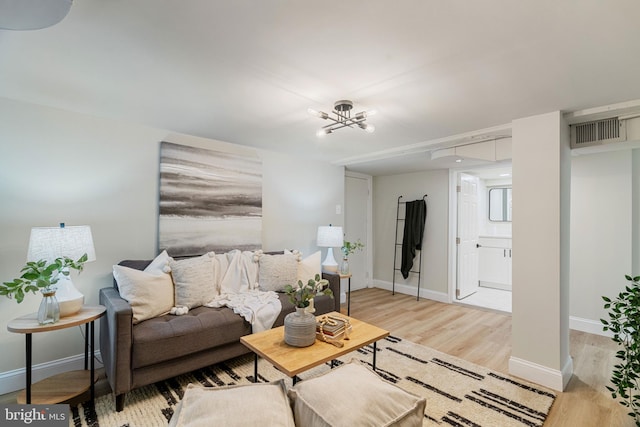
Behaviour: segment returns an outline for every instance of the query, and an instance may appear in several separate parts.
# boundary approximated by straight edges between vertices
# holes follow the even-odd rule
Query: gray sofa
[[[241,336],[252,334],[251,324],[228,308],[197,307],[189,311],[186,315],[178,316],[168,314],[143,321],[133,326],[132,309],[128,302],[120,296],[114,279],[114,287],[100,289],[98,302],[106,307],[106,314],[100,320],[100,349],[107,379],[116,398],[116,410],[121,411],[124,407],[126,393],[133,389],[198,369],[245,354],[250,351],[238,341]],[[328,280],[335,298],[320,296],[315,299],[316,315],[340,310],[340,275],[324,272],[322,277]],[[283,308],[273,327],[284,325],[284,317],[295,310],[285,294],[278,294]],[[152,261],[124,260],[119,265],[142,270]]]

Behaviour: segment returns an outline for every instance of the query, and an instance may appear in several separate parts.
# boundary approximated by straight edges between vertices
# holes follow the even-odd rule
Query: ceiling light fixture
[[[375,128],[373,125],[366,123],[367,118],[376,113],[373,111],[363,111],[358,113],[351,117],[351,111],[353,107],[353,102],[348,100],[339,100],[334,103],[334,108],[331,114],[335,115],[335,117],[322,111],[317,111],[311,108],[307,109],[309,113],[324,120],[330,120],[331,123],[323,127],[317,132],[317,136],[323,136],[329,134],[338,129],[346,127],[352,127],[356,126],[370,133],[374,132]]]

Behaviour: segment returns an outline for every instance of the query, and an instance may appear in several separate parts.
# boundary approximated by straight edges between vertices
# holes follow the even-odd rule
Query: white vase
[[[307,309],[303,307],[296,307],[296,311],[286,315],[284,321],[284,338],[286,343],[292,346],[299,347],[306,347],[314,344],[316,337],[316,321],[315,316],[307,312]]]

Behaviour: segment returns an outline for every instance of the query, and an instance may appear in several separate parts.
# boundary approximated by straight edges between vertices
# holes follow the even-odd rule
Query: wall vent
[[[617,142],[626,141],[626,129],[624,120],[620,121],[617,117],[595,121],[576,124],[570,126],[571,130],[571,149],[600,145]]]

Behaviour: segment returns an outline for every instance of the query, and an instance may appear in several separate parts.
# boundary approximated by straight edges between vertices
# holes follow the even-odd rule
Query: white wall
[[[632,192],[633,163],[631,150],[603,153],[577,156],[572,158],[571,206],[571,286],[570,311],[572,318],[572,327],[593,332],[602,333],[602,327],[599,319],[606,317],[601,295],[615,296],[627,284],[624,275],[632,273],[632,256],[633,200],[638,198]]]
[[[247,152],[247,147],[189,136],[120,121],[109,120],[0,98],[0,201],[0,234],[3,238],[0,248],[0,280],[6,281],[17,277],[25,261],[30,230],[34,226],[56,226],[60,221],[72,225],[89,224],[92,228],[97,257],[74,282],[85,296],[87,304],[98,304],[98,289],[112,285],[111,266],[123,259],[149,259],[155,254],[157,242],[159,144],[162,140],[220,150]],[[317,250],[315,236],[318,225],[331,223],[343,225],[343,215],[335,215],[335,205],[344,203],[344,168],[271,152],[257,151],[263,162],[263,244],[265,249],[298,248],[307,253]],[[34,363],[38,364],[80,354],[83,350],[83,339],[78,328],[34,335]],[[0,362],[0,379],[5,372],[24,367],[24,335],[8,333],[4,327],[0,329],[0,345],[4,350]],[[0,323],[6,325],[12,318],[38,310],[40,296],[29,294],[22,304],[0,297]]]
[[[390,288],[393,280],[394,244],[398,195],[403,195],[403,202],[419,199],[427,193],[427,217],[423,241],[423,254],[421,289],[426,290],[425,296],[446,301],[448,290],[448,180],[449,174],[447,170],[438,170],[387,176],[373,177],[373,227],[374,241],[373,270],[374,286]],[[414,295],[417,284],[417,275],[411,273],[406,281],[398,271],[396,277],[396,290],[405,290]],[[402,224],[398,230],[398,243],[402,242]],[[400,268],[400,248],[398,248],[397,268]],[[414,262],[418,263],[418,256]]]

